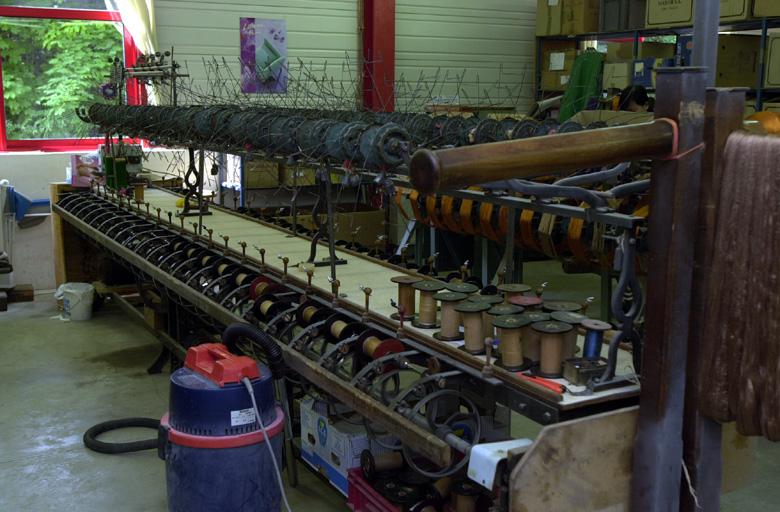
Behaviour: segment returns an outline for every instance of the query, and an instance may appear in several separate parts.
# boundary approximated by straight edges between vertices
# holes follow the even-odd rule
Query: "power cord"
[[[268,448],[275,471],[283,502],[287,512],[292,512],[288,502],[280,470],[278,466],[275,454],[271,445],[271,440],[268,435],[262,420],[256,401],[253,388],[251,382],[247,377],[243,377],[241,381],[246,388],[250,396],[253,406],[256,418],[259,425],[264,436],[265,443]]]

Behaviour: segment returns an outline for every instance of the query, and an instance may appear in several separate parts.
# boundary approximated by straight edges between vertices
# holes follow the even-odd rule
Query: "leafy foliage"
[[[99,84],[106,82],[111,70],[110,60],[122,50],[122,35],[115,24],[103,22],[12,18],[0,18],[0,53],[3,58],[3,85],[5,100],[7,134],[9,139],[72,137],[85,134],[85,126],[74,113],[75,108],[102,100],[98,90]]]

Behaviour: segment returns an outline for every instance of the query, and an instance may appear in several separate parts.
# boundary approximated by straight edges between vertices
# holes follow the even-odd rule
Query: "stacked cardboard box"
[[[758,80],[760,44],[760,36],[746,35],[732,35],[720,34],[718,41],[716,87],[755,87]]]
[[[647,0],[645,28],[664,28],[680,26],[693,26],[695,8],[694,7],[694,0]],[[721,22],[725,23],[746,20],[751,17],[751,0],[720,0],[720,8]]]
[[[573,41],[545,41],[542,48],[541,89],[547,91],[563,91],[568,83],[577,53],[577,43]]]
[[[570,35],[594,32],[599,30],[599,0],[537,0],[537,19],[536,36]]]

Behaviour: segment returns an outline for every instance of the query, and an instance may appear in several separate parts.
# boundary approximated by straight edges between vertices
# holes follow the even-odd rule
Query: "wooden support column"
[[[362,42],[363,72],[363,106],[369,110],[381,112],[393,112],[395,100],[394,93],[395,69],[395,0],[363,0],[363,38]]]
[[[722,428],[720,424],[701,415],[699,411],[699,382],[701,337],[706,323],[714,320],[705,318],[706,303],[712,280],[720,277],[711,275],[712,255],[715,237],[715,228],[722,178],[722,157],[728,135],[741,128],[745,98],[745,89],[708,89],[706,95],[704,139],[706,144],[702,164],[699,218],[695,237],[696,241],[690,323],[683,432],[684,460],[689,472],[692,486],[697,493],[699,504],[698,510],[683,476],[681,492],[681,509],[687,512],[719,510],[719,504],[722,468],[721,453]]]
[[[702,151],[695,149],[703,140],[706,69],[700,68],[670,68],[658,70],[657,91],[656,118],[671,118],[679,123],[678,158],[655,161],[651,176],[651,200],[648,233],[649,259],[646,322],[647,327],[643,351],[642,380],[637,435],[634,446],[631,491],[631,510],[646,512],[675,512],[679,510],[683,452],[682,434],[686,376],[686,366],[694,251],[694,236],[697,225]]]

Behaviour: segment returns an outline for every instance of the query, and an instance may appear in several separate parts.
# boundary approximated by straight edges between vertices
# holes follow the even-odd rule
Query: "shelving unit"
[[[542,100],[545,92],[541,87],[543,54],[541,45],[545,41],[575,41],[579,44],[584,41],[600,40],[605,41],[621,39],[633,39],[633,59],[638,58],[640,40],[644,37],[661,36],[675,36],[678,43],[680,36],[692,35],[693,27],[676,27],[665,29],[642,29],[622,31],[596,32],[572,35],[536,36],[536,58],[535,67],[536,89],[536,100]],[[719,32],[741,32],[760,31],[761,39],[760,45],[758,78],[755,87],[751,90],[755,95],[757,112],[762,110],[766,93],[780,93],[780,88],[763,88],[766,69],[766,46],[769,29],[780,28],[780,16],[771,18],[763,18],[734,23],[720,24]],[[679,43],[675,58],[679,60]]]

